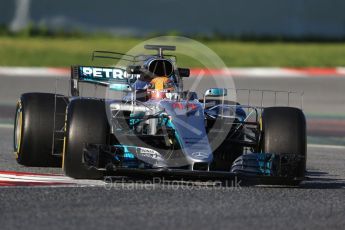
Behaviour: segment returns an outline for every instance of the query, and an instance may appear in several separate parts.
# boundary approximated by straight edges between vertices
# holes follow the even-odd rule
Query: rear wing
[[[112,83],[116,82],[127,83],[131,84],[140,76],[137,74],[128,74],[124,68],[114,67],[107,67],[85,66],[71,66],[71,96],[79,96],[79,83],[82,82],[99,85],[108,86]]]

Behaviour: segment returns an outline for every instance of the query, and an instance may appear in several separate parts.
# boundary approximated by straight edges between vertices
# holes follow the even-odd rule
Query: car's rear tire
[[[109,131],[109,127],[104,100],[92,99],[78,98],[71,101],[67,109],[66,124],[66,132],[63,159],[63,170],[66,176],[78,179],[100,179],[104,176],[102,172],[95,169],[87,167],[82,161],[84,147],[85,143],[96,144],[106,144]]]
[[[20,99],[17,104],[14,128],[14,151],[18,163],[26,166],[45,167],[61,167],[61,156],[53,155],[53,142],[54,122],[55,100],[56,98],[56,114],[63,114],[65,111],[68,99],[63,97],[55,97],[55,94],[43,93],[26,93],[21,95]],[[60,116],[55,116],[55,128],[62,128],[64,124],[64,115]],[[54,153],[58,154],[62,152],[62,142],[55,142],[54,147]]]
[[[296,178],[303,178],[305,174],[306,166],[306,159],[307,155],[306,146],[306,122],[305,117],[301,109],[296,108],[286,107],[270,107],[264,109],[262,117],[262,151],[266,153],[283,154],[295,154],[300,156],[305,159],[298,165],[296,172],[294,174]]]

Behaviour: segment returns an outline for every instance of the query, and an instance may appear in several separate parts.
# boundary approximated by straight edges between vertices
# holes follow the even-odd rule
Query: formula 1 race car
[[[184,91],[182,82],[190,73],[189,69],[177,68],[175,56],[162,54],[165,50],[174,51],[175,46],[145,45],[146,50],[155,50],[156,54],[130,55],[106,51],[95,51],[92,58],[107,58],[127,60],[128,64],[125,68],[115,67],[71,66],[70,88],[71,96],[49,93],[23,93],[17,105],[14,130],[14,149],[18,163],[26,166],[61,167],[67,176],[79,179],[100,179],[107,175],[120,176],[162,176],[167,178],[200,179],[222,179],[231,180],[236,177],[242,180],[260,184],[299,184],[304,178],[306,167],[306,126],[305,117],[301,109],[293,107],[263,107],[247,105],[241,105],[237,102],[224,99],[231,89],[221,88],[211,88],[205,91],[202,97],[198,98],[196,92]],[[102,98],[81,96],[80,84],[86,84],[105,86],[107,94],[112,93],[122,95],[116,99],[108,96]]]

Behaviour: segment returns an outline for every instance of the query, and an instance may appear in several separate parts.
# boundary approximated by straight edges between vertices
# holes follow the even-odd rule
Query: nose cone
[[[181,102],[171,101],[160,102],[171,117],[171,124],[175,130],[175,135],[180,145],[182,151],[184,155],[188,162],[192,164],[196,162],[202,162],[211,163],[213,159],[213,155],[210,146],[205,127],[204,119],[204,115],[202,106],[198,101],[193,102],[179,101]]]

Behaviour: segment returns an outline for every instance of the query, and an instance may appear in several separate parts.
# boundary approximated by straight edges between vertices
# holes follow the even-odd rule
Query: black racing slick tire
[[[307,155],[306,144],[306,122],[305,117],[301,109],[296,108],[286,107],[270,107],[264,109],[262,117],[262,151],[266,153],[283,154],[294,154],[300,156],[303,160],[299,163],[297,168],[295,172],[293,173],[296,178],[303,178],[305,174],[306,166],[306,159]]]
[[[83,150],[86,143],[91,144],[106,144],[109,131],[109,126],[106,111],[104,100],[96,99],[77,98],[71,101],[67,109],[66,124],[66,132],[63,159],[63,172],[68,176],[77,179],[102,179],[104,175],[101,171],[86,166],[83,162]]]
[[[64,124],[64,115],[68,101],[68,99],[62,96],[55,97],[55,94],[45,93],[26,93],[21,95],[20,99],[17,104],[15,119],[13,145],[14,143],[14,151],[18,163],[26,166],[43,167],[61,167],[61,157],[63,142],[55,142],[53,147],[53,139],[54,127],[62,129]],[[61,116],[55,115],[55,125],[54,123],[54,111],[57,114],[62,114]],[[61,135],[60,139],[62,139],[63,134],[56,134]]]

